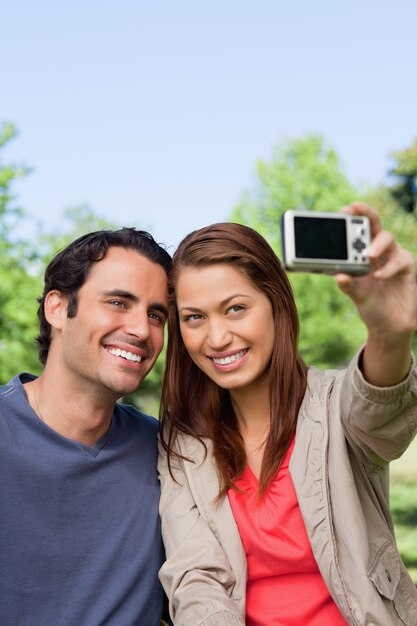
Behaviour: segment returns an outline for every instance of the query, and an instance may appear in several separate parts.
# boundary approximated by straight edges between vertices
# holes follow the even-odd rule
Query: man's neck
[[[104,403],[103,393],[98,399],[90,393],[85,393],[80,387],[73,391],[67,386],[59,385],[44,372],[35,380],[24,384],[29,404],[42,422],[64,437],[92,447],[109,429],[114,407],[114,400],[110,399]]]

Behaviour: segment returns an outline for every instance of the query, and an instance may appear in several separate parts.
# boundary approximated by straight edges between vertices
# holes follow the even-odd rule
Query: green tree
[[[411,211],[406,211],[399,201],[399,197],[393,192],[393,188],[389,186],[381,186],[368,193],[367,199],[369,203],[377,208],[381,216],[383,227],[392,232],[400,243],[412,253],[417,261],[417,210]],[[394,165],[390,172],[396,171],[401,172],[412,172],[414,167],[417,174],[417,139],[410,147],[400,152],[391,153],[391,157],[394,161]],[[417,352],[417,333],[414,334],[414,351]]]
[[[64,248],[77,238],[87,233],[103,229],[115,229],[120,227],[117,224],[95,213],[93,209],[87,205],[83,204],[78,206],[66,208],[63,212],[60,222],[60,227],[53,233],[44,230],[43,225],[38,232],[36,239],[36,244],[39,257],[42,261],[45,266],[56,253]]]
[[[9,244],[9,237],[17,218],[22,217],[24,213],[22,209],[15,204],[15,197],[12,192],[12,188],[14,181],[27,175],[29,170],[26,166],[21,164],[5,163],[0,160],[0,223],[1,245],[7,247]],[[9,122],[0,123],[0,151],[12,140],[17,136],[17,130],[15,125]]]
[[[391,186],[381,186],[368,192],[367,197],[368,202],[377,208],[381,216],[383,227],[391,231],[400,243],[409,250],[417,257],[417,211],[405,211],[399,202],[397,196],[392,193],[393,189]],[[410,173],[414,170],[417,177],[417,138],[410,147],[400,152],[394,152],[390,155],[394,162],[393,166],[389,173],[396,172],[405,174]]]
[[[311,135],[300,139],[292,139],[274,147],[270,162],[259,160],[256,169],[257,176],[254,189],[243,194],[241,200],[232,213],[232,219],[248,224],[268,235],[268,239],[279,249],[279,218],[286,209],[303,208],[311,210],[332,211],[337,210],[346,203],[358,198],[358,191],[350,184],[342,170],[335,150],[325,144],[324,139],[318,135]]]
[[[29,173],[29,169],[22,164],[5,163],[0,159],[0,382],[4,383],[19,369],[36,368],[37,362],[33,339],[36,326],[36,297],[39,286],[39,281],[33,270],[36,264],[36,255],[31,245],[18,237],[16,233],[16,227],[26,216],[25,212],[17,205],[13,189],[15,182]],[[0,149],[4,149],[17,134],[16,127],[10,123],[1,123],[0,128]]]
[[[390,155],[395,160],[395,164],[390,173],[396,178],[398,182],[394,186],[389,189],[391,195],[399,207],[408,213],[416,212],[417,198],[417,137],[411,146],[405,150],[394,152]]]
[[[241,201],[232,212],[231,219],[252,226],[264,235],[277,252],[281,255],[279,229],[280,217],[285,210],[296,208],[306,208],[311,210],[334,211],[360,197],[360,191],[352,186],[343,172],[336,152],[325,144],[324,139],[316,134],[299,139],[294,139],[274,148],[271,162],[259,161],[257,165],[257,178],[254,190],[244,194]],[[353,304],[338,290],[332,277],[319,275],[290,273],[301,321],[300,351],[307,362],[322,367],[331,367],[345,364],[365,338],[365,330],[355,311]]]

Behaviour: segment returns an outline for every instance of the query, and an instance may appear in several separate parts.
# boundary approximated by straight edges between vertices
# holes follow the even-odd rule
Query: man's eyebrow
[[[109,297],[118,297],[123,298],[129,300],[133,302],[139,302],[139,298],[137,296],[130,292],[123,290],[115,289],[111,289],[113,290],[105,290],[102,292],[104,296]]]

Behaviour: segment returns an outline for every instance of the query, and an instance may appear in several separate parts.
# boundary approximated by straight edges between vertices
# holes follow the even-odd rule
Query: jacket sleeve
[[[232,590],[235,583],[235,577],[229,562],[220,544],[206,519],[202,516],[192,492],[185,465],[193,465],[180,459],[175,461],[175,481],[170,475],[167,464],[166,454],[160,444],[160,455],[158,467],[161,485],[160,511],[166,556],[166,560],[160,571],[159,576],[169,601],[170,614],[175,626],[244,626],[244,621],[232,597]]]
[[[411,366],[407,378],[399,384],[389,387],[377,387],[370,384],[365,380],[359,367],[361,355],[361,351],[353,360],[346,371],[341,384],[340,400],[341,404],[341,412],[347,434],[351,441],[360,448],[371,462],[384,467],[389,462],[401,456],[413,439],[417,431],[417,373],[414,356],[411,357]]]

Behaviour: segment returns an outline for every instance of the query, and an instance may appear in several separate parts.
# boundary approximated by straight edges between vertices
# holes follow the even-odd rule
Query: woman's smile
[[[212,360],[213,364],[221,371],[229,371],[236,367],[240,367],[245,357],[249,352],[249,348],[245,348],[236,352],[236,351],[222,355],[208,355],[208,358]]]

